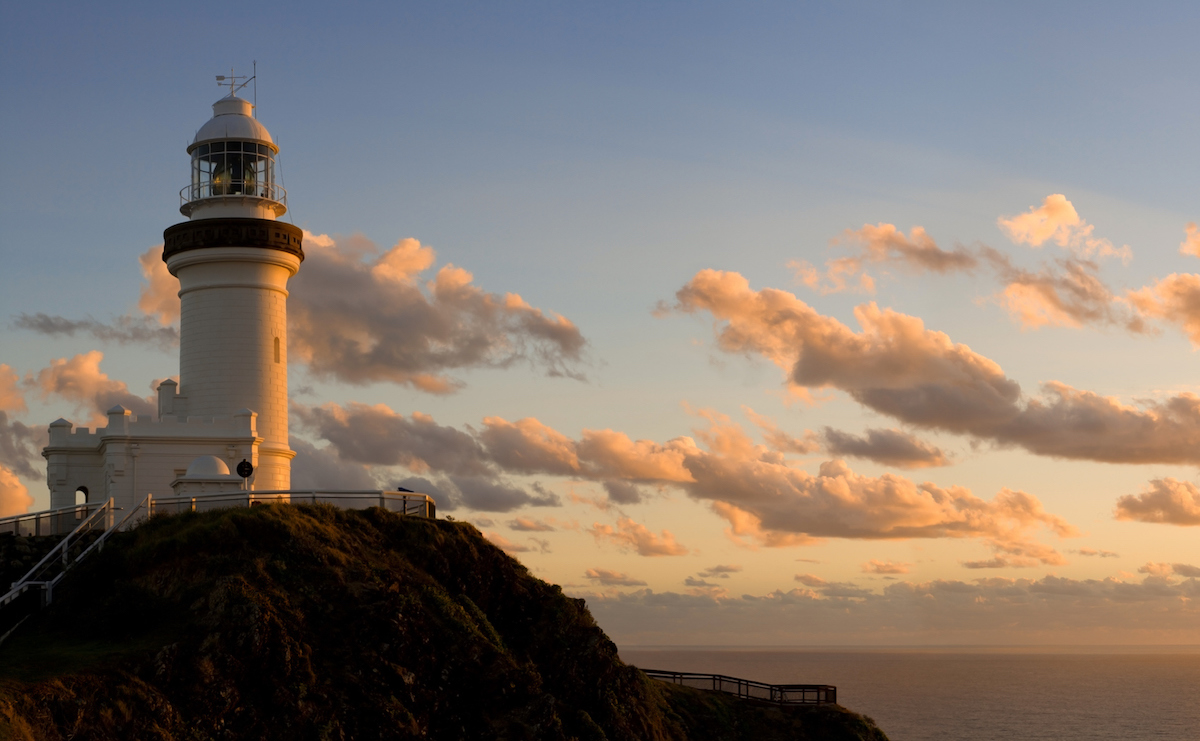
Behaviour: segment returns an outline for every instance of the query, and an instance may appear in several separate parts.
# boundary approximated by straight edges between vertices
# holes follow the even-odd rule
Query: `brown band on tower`
[[[213,247],[253,247],[275,249],[294,254],[303,261],[302,241],[303,233],[301,229],[291,224],[266,219],[246,218],[212,218],[180,223],[167,228],[163,233],[164,243],[163,261],[183,251]]]

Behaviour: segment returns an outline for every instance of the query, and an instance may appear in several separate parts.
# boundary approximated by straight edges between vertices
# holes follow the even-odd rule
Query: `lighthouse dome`
[[[217,140],[249,140],[269,144],[277,151],[271,136],[265,126],[252,116],[252,104],[248,101],[230,94],[213,104],[214,116],[199,129],[189,150],[200,144]]]
[[[226,476],[230,476],[230,470],[225,462],[215,456],[208,455],[201,456],[193,460],[186,472],[186,477],[203,477]]]

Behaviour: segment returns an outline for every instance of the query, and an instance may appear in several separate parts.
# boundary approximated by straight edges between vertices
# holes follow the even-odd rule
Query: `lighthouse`
[[[163,258],[170,273],[179,279],[181,303],[179,393],[159,393],[159,415],[210,417],[227,416],[246,409],[257,413],[256,431],[263,441],[257,446],[255,489],[289,490],[292,453],[288,441],[286,282],[299,271],[303,258],[301,229],[278,220],[287,210],[285,190],[276,182],[278,148],[267,129],[254,117],[251,103],[232,92],[213,104],[213,116],[198,131],[189,147],[191,182],[182,189],[180,210],[189,220],[165,229]]]
[[[112,498],[118,507],[132,508],[148,494],[189,496],[248,488],[258,491],[289,491],[292,457],[288,434],[287,341],[287,283],[303,263],[302,230],[278,219],[287,212],[286,192],[277,182],[278,148],[267,129],[255,118],[253,104],[237,95],[236,78],[231,78],[229,93],[212,105],[213,116],[199,128],[188,148],[191,175],[180,193],[180,212],[188,219],[164,230],[163,258],[170,273],[179,279],[181,299],[179,381],[166,380],[157,387],[157,416],[137,415],[119,405],[107,410],[107,425],[93,430],[60,418],[49,425],[49,444],[44,449],[52,509]],[[253,466],[253,475],[246,482],[233,472],[243,460]]]

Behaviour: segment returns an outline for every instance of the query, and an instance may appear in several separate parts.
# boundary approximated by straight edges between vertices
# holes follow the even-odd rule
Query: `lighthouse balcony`
[[[180,212],[189,217],[199,208],[218,205],[228,205],[249,206],[272,212],[277,217],[286,212],[287,191],[280,185],[253,180],[229,180],[220,182],[207,182],[193,183],[180,190]]]

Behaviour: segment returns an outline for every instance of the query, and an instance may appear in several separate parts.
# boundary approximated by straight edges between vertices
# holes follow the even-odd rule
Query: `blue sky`
[[[0,10],[1,130],[8,145],[0,179],[0,360],[22,379],[26,409],[6,411],[32,428],[64,415],[86,424],[86,403],[39,390],[35,377],[53,361],[100,349],[102,372],[144,397],[152,381],[178,372],[175,349],[34,332],[16,325],[22,313],[111,321],[135,315],[144,281],[137,261],[174,222],[187,171],[186,146],[220,94],[212,76],[258,63],[258,116],[279,142],[292,222],[344,249],[365,238],[383,253],[408,237],[436,250],[437,262],[418,284],[447,263],[466,269],[484,292],[519,294],[530,306],[566,317],[588,344],[569,365],[586,380],[547,376],[539,363],[466,363],[444,371],[464,386],[445,396],[379,378],[364,385],[293,362],[290,385],[303,408],[382,403],[398,416],[421,412],[469,435],[489,418],[536,419],[570,439],[601,429],[660,444],[710,428],[700,409],[727,416],[758,444],[768,443],[743,406],[792,435],[892,429],[947,452],[951,465],[901,469],[869,458],[846,458],[856,474],[963,488],[989,502],[1004,488],[1025,492],[1079,533],[1068,538],[1034,527],[1027,539],[1056,549],[1057,562],[967,569],[994,555],[987,536],[831,538],[780,547],[726,533],[733,523],[693,488],[645,478],[641,502],[612,503],[601,476],[575,477],[492,466],[506,486],[552,492],[560,506],[446,510],[504,541],[538,574],[583,595],[619,642],[670,642],[690,609],[729,629],[692,628],[685,643],[728,642],[750,624],[770,643],[1111,641],[1136,624],[1135,641],[1194,643],[1194,573],[1193,526],[1114,519],[1116,503],[1160,479],[1196,482],[1193,461],[1118,463],[1038,452],[982,434],[919,425],[858,401],[841,380],[816,391],[811,405],[790,395],[786,370],[761,351],[725,351],[713,338],[725,321],[708,309],[654,314],[706,268],[743,276],[753,290],[777,289],[858,332],[854,308],[869,302],[914,318],[997,365],[1032,399],[1043,382],[1056,381],[1131,405],[1193,393],[1197,358],[1185,331],[1188,312],[1150,319],[1153,333],[1130,333],[1111,320],[1024,327],[1001,299],[1006,284],[991,267],[939,275],[893,259],[865,267],[876,280],[875,294],[815,291],[797,278],[797,260],[816,267],[853,252],[854,241],[830,241],[865,225],[892,224],[908,239],[921,226],[943,251],[994,249],[1025,271],[1064,270],[1055,260],[1087,259],[1053,244],[1020,243],[999,224],[1062,193],[1095,238],[1131,249],[1131,261],[1096,260],[1111,311],[1125,310],[1128,292],[1200,270],[1179,247],[1197,213],[1196,11],[1185,4],[768,4],[241,4],[171,5],[48,3]],[[949,599],[937,619],[911,616],[899,627],[880,617],[940,584],[963,584],[962,594],[1004,604],[987,618]],[[851,609],[858,622],[799,637],[787,632],[797,614],[760,608],[774,594],[797,610]],[[616,537],[623,516],[662,540],[667,530],[685,553],[651,557]],[[383,485],[423,471],[339,458]],[[1003,597],[1000,588],[1049,595],[1052,586],[1088,595],[1060,605]],[[788,464],[811,475],[835,456],[826,443]],[[293,419],[293,431],[337,458],[334,442]],[[45,504],[44,482],[21,476],[37,507]],[[863,571],[872,560],[906,565],[893,575]],[[554,528],[533,532],[512,526],[519,517]],[[945,623],[970,626],[946,639]]]

